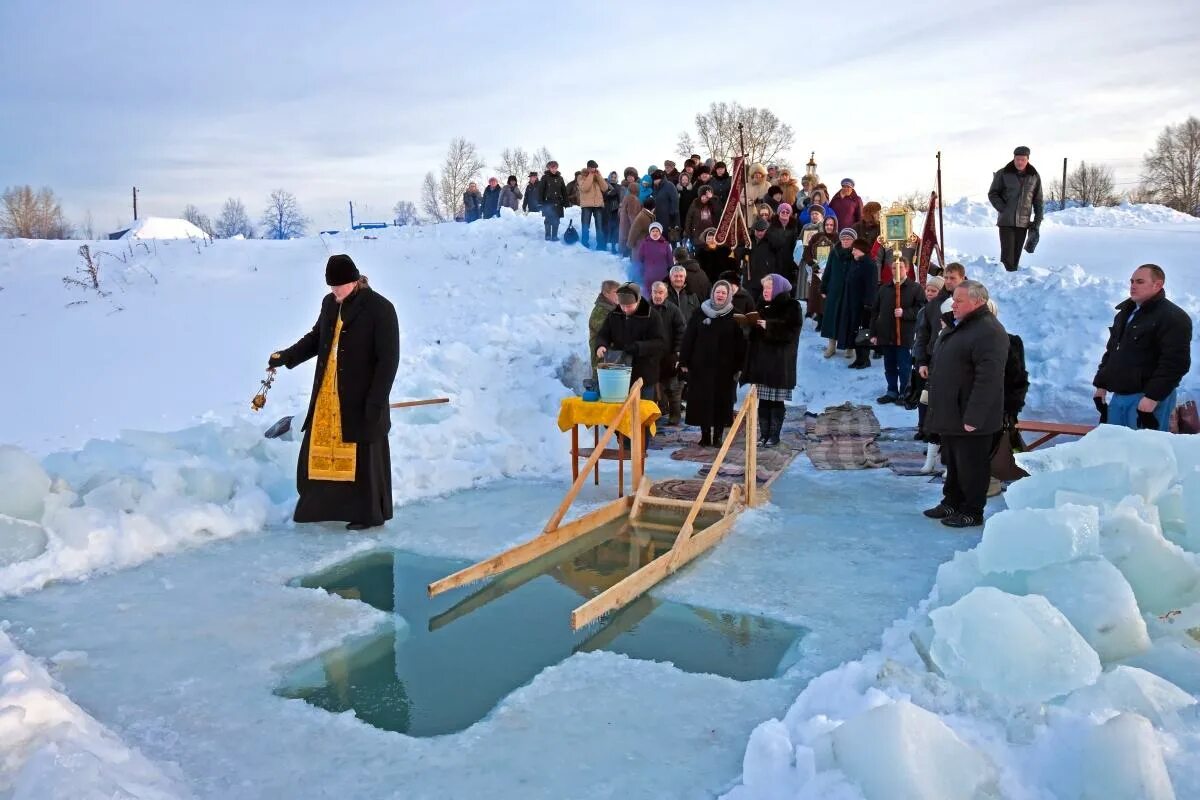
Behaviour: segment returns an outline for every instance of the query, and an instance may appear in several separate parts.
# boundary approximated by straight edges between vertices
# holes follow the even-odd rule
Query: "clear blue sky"
[[[866,197],[884,200],[932,184],[935,150],[944,151],[947,198],[983,195],[992,171],[1006,163],[1016,143],[1033,147],[1033,163],[1052,177],[1065,157],[1108,162],[1122,182],[1136,179],[1140,158],[1162,127],[1200,111],[1200,3],[1170,0],[1045,3],[978,2],[735,3],[527,2],[203,2],[3,0],[0,4],[0,185],[51,185],[74,222],[90,210],[100,231],[127,221],[130,186],[141,188],[141,214],[176,216],[188,202],[215,216],[226,196],[241,197],[256,219],[273,187],[290,189],[317,226],[345,225],[346,200],[354,200],[362,218],[388,218],[397,199],[417,200],[421,175],[438,164],[451,137],[464,135],[478,145],[491,168],[503,146],[548,147],[567,169],[594,157],[606,169],[663,161],[696,112],[717,99],[770,107],[797,131],[792,160],[802,162],[815,149],[823,178],[854,177]]]

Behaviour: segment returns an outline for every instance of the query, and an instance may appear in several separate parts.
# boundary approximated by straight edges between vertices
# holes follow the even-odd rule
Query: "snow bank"
[[[742,784],[724,796],[732,800],[837,797],[936,799],[950,797],[1169,798],[1200,797],[1200,721],[1195,687],[1200,661],[1200,558],[1162,536],[1157,503],[1197,475],[1200,438],[1101,428],[1077,442],[1020,457],[1032,480],[1077,487],[1057,499],[989,517],[981,544],[941,566],[935,588],[923,604],[885,633],[882,648],[812,680],[782,719],[765,722],[751,736],[744,759]],[[1122,464],[1124,479],[1114,483],[1095,467]],[[1027,494],[1027,501],[1046,497],[1042,491]]]
[[[133,222],[127,231],[122,235],[121,239],[159,240],[182,239],[205,239],[210,237],[201,229],[185,219],[177,218],[147,217]]]
[[[1089,227],[1134,228],[1163,225],[1182,225],[1200,229],[1200,218],[1191,216],[1159,204],[1133,204],[1125,202],[1118,206],[1110,207],[1076,207],[1050,213],[1046,215],[1046,224]]]
[[[16,799],[31,800],[38,798],[71,798],[75,800],[98,800],[121,797],[130,800],[172,800],[191,796],[180,781],[167,775],[137,751],[130,748],[64,695],[42,665],[15,647],[6,633],[0,633],[0,794]]]

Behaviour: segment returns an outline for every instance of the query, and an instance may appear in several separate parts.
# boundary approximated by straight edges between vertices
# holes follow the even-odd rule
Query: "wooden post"
[[[938,225],[939,229],[937,239],[938,244],[939,266],[943,271],[946,265],[944,250],[944,242],[945,238],[943,212],[943,197],[942,182],[941,155],[940,150],[937,153],[937,173],[936,177],[937,187]]]
[[[746,398],[746,403],[753,406],[746,424],[745,467],[745,494],[747,505],[754,506],[756,501],[757,477],[757,440],[758,436],[757,413],[758,406],[757,387],[753,385]]]
[[[1061,206],[1060,210],[1066,210],[1067,176],[1067,159],[1065,156],[1063,160],[1061,202]]]
[[[134,221],[138,221],[137,197],[138,191],[135,185],[132,189],[133,217]]]
[[[579,467],[578,463],[579,453],[579,446],[578,425],[572,425],[572,477],[573,481],[577,479],[579,475]]]
[[[640,393],[633,397],[633,402],[631,408],[631,445],[632,475],[631,488],[635,493],[641,485],[643,471],[642,454],[645,444],[643,439],[642,424],[642,418],[640,406]]]

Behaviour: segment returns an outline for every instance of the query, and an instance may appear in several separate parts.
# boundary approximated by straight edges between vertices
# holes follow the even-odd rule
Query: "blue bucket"
[[[624,402],[628,394],[631,381],[631,367],[625,366],[601,366],[597,371],[600,397],[603,402],[616,403]]]

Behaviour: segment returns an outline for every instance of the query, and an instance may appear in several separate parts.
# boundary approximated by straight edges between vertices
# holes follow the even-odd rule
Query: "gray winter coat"
[[[501,207],[506,207],[516,211],[520,209],[520,202],[523,196],[519,187],[506,185],[501,189],[499,203]]]
[[[933,353],[929,383],[929,409],[926,421],[926,431],[943,435],[961,435],[981,436],[994,434],[1003,428],[1004,406],[1004,377],[1009,345],[1008,334],[995,316],[984,305],[942,332]],[[976,430],[967,432],[963,425],[971,425]]]
[[[1027,165],[1024,174],[1018,172],[1013,162],[1009,162],[1004,168],[995,173],[988,195],[990,202],[999,213],[997,225],[1023,228],[1040,226],[1044,211],[1042,188],[1039,175],[1032,165]]]

